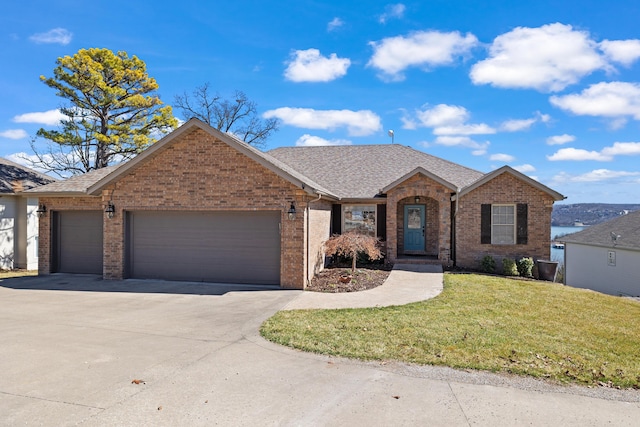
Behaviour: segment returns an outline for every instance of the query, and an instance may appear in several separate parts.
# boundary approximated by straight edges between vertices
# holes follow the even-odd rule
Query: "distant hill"
[[[615,204],[593,203],[586,203],[582,204],[558,204],[554,205],[552,213],[552,226],[594,225],[604,222],[632,211],[640,210],[640,204]]]

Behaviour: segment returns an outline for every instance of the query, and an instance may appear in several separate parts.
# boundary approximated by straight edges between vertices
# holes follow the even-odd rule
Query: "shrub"
[[[529,278],[533,277],[532,270],[533,272],[534,260],[530,257],[524,257],[517,260],[517,269],[520,276]]]
[[[356,265],[359,254],[366,254],[371,260],[382,259],[382,252],[380,251],[378,239],[372,236],[361,234],[354,232],[347,232],[341,235],[334,235],[324,243],[326,254],[331,255],[343,256],[351,258],[352,262],[352,274],[356,269]]]
[[[481,263],[481,270],[486,273],[494,273],[496,268],[496,263],[494,258],[490,255],[486,255],[482,258]]]
[[[518,276],[519,272],[516,266],[516,262],[512,259],[508,258],[504,258],[502,261],[503,269],[503,274],[506,276]]]

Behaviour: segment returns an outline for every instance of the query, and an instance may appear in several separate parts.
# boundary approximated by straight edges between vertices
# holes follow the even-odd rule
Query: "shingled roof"
[[[39,188],[35,188],[24,192],[26,193],[37,193],[38,196],[54,196],[77,195],[86,195],[88,189],[101,179],[117,169],[121,165],[115,165],[91,171],[80,175],[76,175],[64,180],[56,181]]]
[[[7,159],[0,157],[0,194],[13,194],[55,181],[55,179],[36,171],[13,162]]]
[[[379,194],[383,188],[420,168],[427,171],[458,188],[463,188],[483,177],[483,173],[402,145],[388,144],[384,145],[321,146],[317,147],[285,147],[272,150],[267,153],[317,182],[342,198],[372,198]]]
[[[606,247],[612,247],[624,249],[640,250],[640,211],[635,211],[600,224],[590,226],[579,232],[563,237],[562,240],[566,243],[573,243]]]

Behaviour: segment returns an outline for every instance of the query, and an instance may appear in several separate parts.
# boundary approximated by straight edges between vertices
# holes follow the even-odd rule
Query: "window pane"
[[[492,244],[515,244],[515,205],[492,205]]]
[[[343,230],[344,232],[351,231],[355,231],[364,234],[375,236],[376,234],[376,205],[343,205],[344,219],[344,225]]]

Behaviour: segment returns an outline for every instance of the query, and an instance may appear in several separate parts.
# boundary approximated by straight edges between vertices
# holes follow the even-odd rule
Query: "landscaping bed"
[[[371,264],[358,269],[352,274],[350,266],[340,265],[334,265],[326,268],[312,279],[310,285],[305,289],[308,291],[332,293],[361,291],[374,288],[383,284],[389,275],[392,268],[392,266],[381,264]]]

